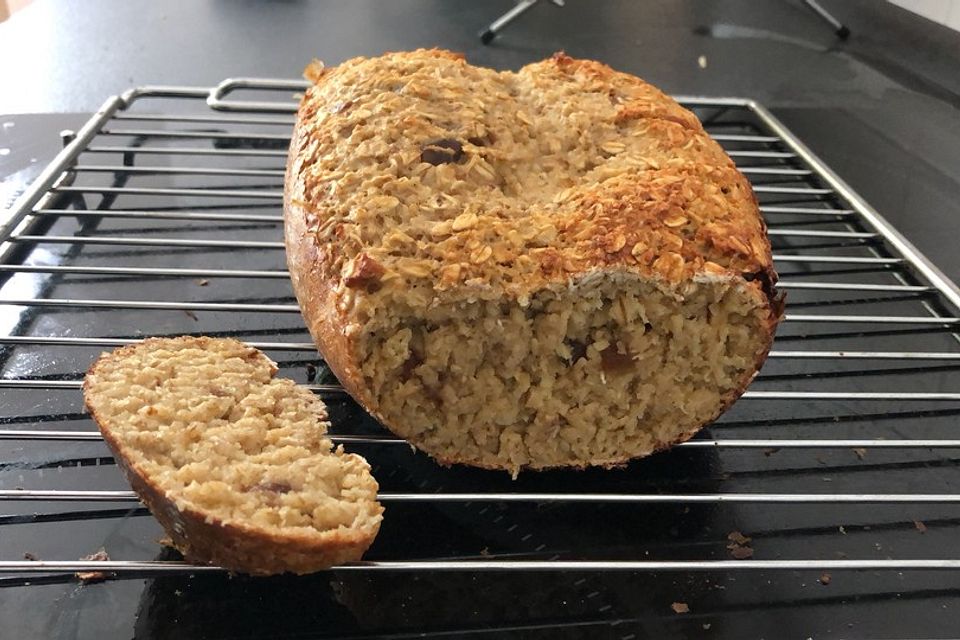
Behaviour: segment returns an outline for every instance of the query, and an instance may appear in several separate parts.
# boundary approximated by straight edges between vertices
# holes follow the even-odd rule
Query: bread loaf
[[[289,271],[306,323],[328,363],[348,392],[383,424],[441,462],[507,469],[619,464],[687,439],[723,412],[741,394],[765,359],[782,311],[768,238],[750,184],[692,114],[648,83],[600,64],[560,54],[512,73],[471,66],[461,56],[437,49],[350,60],[332,69],[312,64],[291,144],[285,188],[285,233]]]
[[[376,499],[377,485],[364,458],[335,449],[325,435],[327,426],[325,406],[313,393],[287,380],[273,378],[277,367],[262,353],[235,340],[187,337],[168,339],[150,339],[101,356],[87,374],[83,387],[85,402],[131,485],[189,561],[215,564],[238,572],[254,574],[306,573],[360,558],[378,533],[382,510]]]

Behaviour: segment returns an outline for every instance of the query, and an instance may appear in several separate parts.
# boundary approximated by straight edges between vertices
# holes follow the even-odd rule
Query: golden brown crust
[[[493,285],[514,296],[557,282],[564,282],[597,267],[617,267],[674,282],[702,273],[738,275],[772,270],[769,245],[750,185],[722,150],[702,129],[695,116],[645,82],[592,61],[576,61],[561,55],[506,75],[468,65],[461,57],[432,50],[350,60],[327,72],[304,95],[292,144],[286,189],[288,216],[298,218],[303,230],[298,242],[313,242],[321,279],[340,279],[358,257],[378,262],[395,288],[440,276],[439,287]],[[604,97],[582,116],[598,126],[593,144],[608,157],[609,175],[600,167],[586,172],[580,182],[551,195],[553,202],[528,201],[509,184],[518,164],[554,160],[552,155],[530,156],[541,152],[539,136],[557,133],[520,125],[538,133],[533,140],[515,139],[508,150],[500,140],[478,146],[468,143],[472,132],[495,132],[505,114],[529,121],[528,107],[510,95],[522,88],[537,96],[550,87],[575,106],[585,93]],[[432,98],[425,84],[436,70],[450,76],[440,93],[444,104],[463,101],[486,86],[486,97],[512,103],[499,116],[477,111],[477,131],[461,131],[463,160],[431,167],[420,160],[423,145],[447,135],[430,107],[441,100]],[[429,201],[445,183],[453,187],[490,169],[496,174],[488,191],[476,190],[473,206],[451,203],[456,214]],[[419,193],[405,191],[407,175],[428,180],[436,173],[435,188]],[[364,203],[343,197],[351,186],[363,187]],[[398,174],[375,177],[363,174],[365,168]],[[625,121],[617,115],[627,107],[638,116]],[[375,138],[393,135],[386,147]],[[555,113],[542,114],[546,127]],[[369,166],[353,170],[362,161]]]
[[[235,572],[253,575],[271,575],[287,572],[299,574],[311,573],[333,566],[360,559],[372,543],[375,537],[359,531],[332,531],[320,541],[314,536],[297,537],[272,535],[259,529],[223,522],[195,509],[179,507],[150,479],[125,463],[123,451],[116,439],[110,436],[108,431],[102,430],[105,439],[130,485],[161,525],[171,540],[173,546],[190,562],[219,566]]]
[[[175,547],[191,562],[217,565],[233,571],[255,575],[269,575],[286,572],[304,574],[360,558],[376,538],[377,530],[342,529],[310,533],[287,532],[281,535],[239,522],[226,522],[203,511],[176,502],[149,474],[131,462],[133,456],[114,431],[110,420],[99,412],[89,396],[101,368],[108,359],[124,358],[137,349],[154,344],[171,342],[166,338],[149,338],[139,343],[126,346],[100,357],[89,369],[83,385],[86,407],[97,424],[119,467],[133,489],[160,523]],[[212,338],[202,337],[184,337],[176,340],[203,349]],[[275,372],[277,367],[259,351],[249,347],[249,358],[261,360]]]
[[[288,166],[285,182],[285,224],[286,258],[293,288],[299,303],[307,327],[327,365],[346,390],[366,411],[382,421],[382,417],[376,411],[368,389],[363,385],[358,360],[352,355],[351,342],[345,332],[346,325],[338,308],[337,281],[321,274],[319,263],[321,259],[317,246],[311,241],[306,225],[307,213],[298,203],[299,193],[292,161]],[[293,135],[291,149],[297,148],[302,129],[296,128]]]
[[[432,49],[349,60],[336,68],[309,74],[316,84],[306,91],[293,135],[285,184],[285,232],[288,264],[295,291],[309,329],[334,374],[362,406],[382,421],[376,400],[360,374],[356,342],[351,337],[359,316],[408,292],[426,287],[425,301],[471,295],[522,301],[544,288],[565,287],[595,272],[627,272],[677,288],[694,279],[734,280],[768,309],[757,368],[762,364],[783,311],[766,230],[748,181],[692,114],[651,85],[599,63],[559,54],[510,74],[468,65],[459,55]],[[722,407],[731,405],[750,381],[746,380]]]

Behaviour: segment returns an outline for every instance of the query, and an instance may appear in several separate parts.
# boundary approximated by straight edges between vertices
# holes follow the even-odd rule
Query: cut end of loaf
[[[629,274],[604,274],[585,278],[565,289],[546,289],[535,294],[525,306],[514,300],[461,299],[404,314],[402,305],[387,305],[367,323],[359,354],[366,386],[379,390],[375,411],[391,428],[442,461],[510,470],[564,466],[617,465],[689,438],[701,426],[713,420],[742,393],[765,356],[776,320],[760,287],[735,278],[699,278],[676,289]]]
[[[187,559],[217,564],[245,573],[309,572],[344,561],[359,559],[378,531],[382,510],[376,499],[377,485],[364,458],[335,449],[327,436],[326,410],[319,398],[289,380],[275,379],[276,366],[260,352],[237,341],[205,338],[151,339],[104,356],[92,368],[84,385],[86,403],[132,484]]]

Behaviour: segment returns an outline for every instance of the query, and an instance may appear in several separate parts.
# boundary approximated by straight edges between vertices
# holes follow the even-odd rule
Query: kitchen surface
[[[507,474],[438,466],[402,444],[377,445],[383,431],[352,402],[329,399],[334,426],[361,439],[345,447],[368,456],[384,491],[395,493],[619,493],[681,497],[635,504],[475,501],[388,502],[383,531],[366,559],[412,564],[387,570],[342,569],[301,577],[248,578],[209,571],[110,575],[81,581],[68,572],[0,573],[0,636],[15,638],[463,637],[614,638],[949,638],[960,634],[960,443],[955,440],[960,404],[960,349],[950,324],[960,314],[927,273],[893,271],[904,248],[852,213],[858,203],[746,102],[721,107],[706,98],[750,98],[771,114],[952,282],[960,279],[960,32],[952,29],[947,8],[940,24],[894,4],[864,0],[823,0],[819,5],[850,31],[848,37],[800,0],[538,2],[484,46],[478,35],[514,4],[508,1],[163,2],[33,0],[0,24],[0,204],[9,208],[105,99],[134,87],[170,85],[209,88],[230,77],[288,79],[289,86],[236,91],[229,100],[274,100],[278,113],[220,112],[208,108],[204,92],[168,98],[148,93],[106,128],[154,131],[144,135],[97,135],[90,144],[114,149],[80,155],[85,166],[154,165],[142,147],[195,144],[168,134],[190,130],[209,147],[182,164],[216,171],[220,152],[246,177],[188,179],[161,173],[121,180],[106,172],[59,186],[58,197],[45,203],[51,221],[31,235],[137,239],[141,241],[19,242],[5,263],[81,267],[86,273],[0,270],[0,362],[2,430],[96,430],[81,410],[75,384],[102,347],[29,341],[30,336],[128,340],[156,334],[215,333],[268,342],[309,342],[285,279],[151,275],[131,280],[108,269],[282,270],[277,200],[299,74],[312,58],[334,65],[349,58],[428,46],[464,52],[470,63],[513,70],[562,50],[639,76],[686,101],[745,169],[767,211],[782,280],[789,285],[787,315],[858,314],[874,319],[837,326],[815,320],[783,327],[754,391],[822,394],[809,399],[745,399],[702,437],[756,440],[756,445],[680,447],[616,470]],[[163,533],[141,506],[125,502],[7,500],[0,501],[0,561],[78,560],[103,548],[111,560],[179,560],[156,542]],[[123,490],[127,488],[101,442],[24,440],[0,438],[0,490]],[[421,561],[667,562],[662,566],[482,570],[417,567]],[[271,353],[286,377],[318,383],[316,353],[289,350]],[[93,299],[187,301],[164,310],[128,307],[100,311],[69,303]],[[235,198],[195,201],[166,189],[227,189]],[[841,568],[844,560],[906,561],[904,568]],[[884,358],[803,357],[801,352],[884,352]],[[841,255],[836,264],[789,262],[796,255]],[[722,563],[789,560],[797,564],[737,568]],[[770,501],[723,501],[728,494],[782,496]],[[827,291],[807,283],[851,282],[863,287]],[[123,211],[157,211],[158,219],[117,217]],[[60,300],[59,306],[25,304],[34,297]],[[249,305],[274,305],[276,313],[252,313]],[[812,207],[830,215],[802,217]],[[888,319],[923,317],[913,325]],[[791,183],[770,178],[783,169]]]

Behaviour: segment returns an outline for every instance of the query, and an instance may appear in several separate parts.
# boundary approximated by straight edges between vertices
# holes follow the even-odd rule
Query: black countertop
[[[437,45],[466,52],[470,62],[512,69],[561,49],[641,75],[672,93],[752,97],[766,105],[953,279],[960,280],[960,252],[955,251],[960,205],[960,36],[885,3],[856,0],[823,2],[854,31],[849,42],[838,42],[831,29],[797,1],[570,1],[563,10],[543,1],[488,47],[482,47],[476,34],[512,3],[508,1],[272,2],[187,1],[152,3],[38,1],[0,27],[0,115],[0,140],[0,176],[7,176],[0,202],[28,181],[59,146],[58,130],[76,127],[110,95],[141,84],[211,85],[228,76],[296,77],[305,62],[314,56],[332,64],[351,56]],[[0,629],[14,630],[18,637],[95,637],[105,629],[133,629],[136,637],[252,637],[272,617],[306,637],[320,637],[342,617],[376,620],[380,607],[437,606],[443,601],[481,610],[484,605],[470,602],[479,585],[492,592],[501,584],[496,574],[450,574],[429,587],[436,600],[413,602],[413,581],[404,574],[386,579],[390,594],[384,602],[365,576],[348,579],[342,592],[320,573],[290,588],[282,580],[225,579],[205,585],[177,577],[104,589],[48,590],[59,599],[45,610],[30,609],[47,594],[25,588],[0,589]],[[825,587],[807,574],[783,572],[771,587],[766,574],[739,574],[723,577],[732,592],[736,581],[764,580],[749,589],[755,606],[727,607],[722,582],[710,573],[684,576],[667,572],[648,576],[623,575],[624,591],[649,593],[649,601],[617,603],[642,617],[610,637],[666,637],[664,628],[679,637],[734,637],[735,630],[758,629],[757,638],[782,629],[782,637],[949,637],[958,618],[952,610],[960,600],[954,573],[864,574],[858,585],[876,578],[875,591],[853,589],[842,577]],[[569,602],[570,615],[595,614],[594,592],[557,589],[550,576],[533,575],[515,601]],[[624,539],[667,528],[698,532],[711,515],[686,516],[678,509],[643,512],[634,522],[616,522]],[[915,485],[898,487],[904,492],[953,491],[955,460],[948,456],[940,467],[927,463]],[[894,542],[907,549],[927,540],[948,555],[954,542],[941,537],[956,531],[954,518],[920,535],[909,525]],[[693,599],[693,613],[679,623],[669,604],[709,587],[722,614],[702,618]],[[834,509],[794,524],[811,539],[836,534]],[[654,458],[645,468],[651,477],[680,478],[690,467],[670,467],[674,458]],[[467,526],[423,533],[424,546],[443,548],[445,536],[480,534]],[[232,619],[211,620],[202,603],[220,594]],[[775,473],[747,477],[753,491],[776,491],[780,479]],[[390,527],[415,530],[421,521],[393,506]],[[293,610],[319,624],[315,635],[281,619]],[[897,472],[877,461],[875,485],[859,487],[868,492]],[[584,527],[597,526],[598,541],[611,528],[584,515]],[[790,607],[788,596],[806,593],[805,606]],[[942,384],[954,390],[955,367],[943,375]],[[838,437],[844,426],[828,424],[823,433]],[[796,558],[809,556],[807,549],[783,547]],[[904,437],[898,424],[890,426],[892,437]],[[820,481],[819,460],[808,473]],[[396,637],[417,637],[412,626]],[[766,607],[765,597],[787,593]],[[456,632],[434,632],[437,637],[456,637]],[[943,413],[944,430],[955,416]],[[591,627],[583,634],[606,638]],[[549,484],[552,475],[529,480]],[[520,628],[510,637],[531,637]],[[774,456],[770,467],[787,464]],[[30,528],[19,532],[29,544]]]

